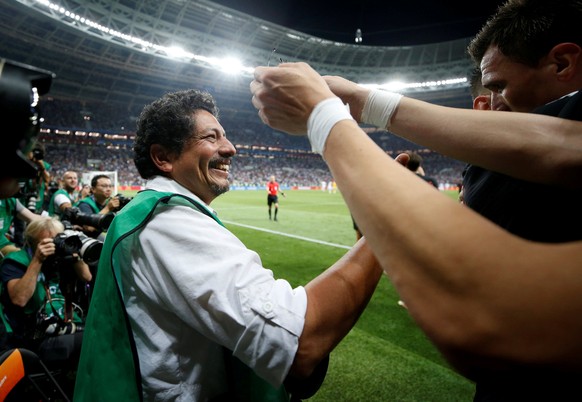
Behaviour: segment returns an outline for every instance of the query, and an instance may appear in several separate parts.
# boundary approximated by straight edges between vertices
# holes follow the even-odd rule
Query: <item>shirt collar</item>
[[[211,212],[216,215],[216,211],[203,201],[196,195],[189,190],[178,183],[174,180],[163,176],[154,176],[153,178],[148,180],[146,184],[145,188],[165,192],[170,192],[179,194],[184,195],[193,199],[199,202],[207,208]]]

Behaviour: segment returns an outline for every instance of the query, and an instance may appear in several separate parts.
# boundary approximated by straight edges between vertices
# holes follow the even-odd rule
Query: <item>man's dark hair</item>
[[[499,7],[494,15],[489,19],[469,45],[467,50],[474,62],[479,66],[485,53],[490,46],[497,46],[502,54],[512,60],[529,66],[533,66],[556,45],[560,43],[571,42],[582,46],[582,30],[579,25],[582,20],[582,0],[509,0]]]
[[[137,169],[142,178],[147,179],[162,173],[155,165],[150,157],[150,149],[153,144],[159,144],[170,152],[180,155],[184,147],[192,137],[196,129],[196,121],[193,115],[199,110],[204,110],[210,113],[218,119],[218,108],[212,95],[207,92],[195,90],[185,90],[167,94],[150,104],[145,106],[139,117],[137,124],[137,129],[134,147],[134,162]]]
[[[418,153],[414,152],[406,152],[409,156],[409,160],[406,166],[407,168],[413,172],[415,172],[418,170],[422,163],[422,158]]]
[[[105,178],[111,180],[111,177],[107,175],[103,174],[100,174],[93,176],[91,180],[91,187],[94,188],[97,186],[98,180]]]

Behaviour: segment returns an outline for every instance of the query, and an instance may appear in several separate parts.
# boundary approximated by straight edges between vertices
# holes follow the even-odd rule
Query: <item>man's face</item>
[[[530,112],[536,108],[565,95],[556,93],[556,86],[552,83],[554,79],[552,65],[546,62],[544,58],[534,67],[510,60],[507,56],[503,55],[496,46],[492,46],[486,52],[481,62],[482,78],[483,86],[492,91],[491,102],[491,110]]]
[[[102,204],[105,200],[111,197],[113,190],[113,186],[110,179],[106,178],[101,178],[97,180],[96,186],[92,188],[93,194],[98,203]]]
[[[77,174],[73,172],[66,172],[63,177],[63,184],[64,188],[67,192],[71,192],[75,190],[77,186],[78,182]]]
[[[181,155],[171,158],[172,167],[170,175],[177,182],[191,191],[208,204],[219,195],[229,190],[229,181],[228,181],[231,159],[236,153],[234,146],[225,136],[224,129],[213,115],[203,110],[198,110],[195,115],[197,123],[197,130],[193,135],[190,141],[185,145]]]
[[[66,172],[63,177],[63,186],[69,193],[75,190],[77,187],[78,180],[77,179],[77,173],[73,172]]]

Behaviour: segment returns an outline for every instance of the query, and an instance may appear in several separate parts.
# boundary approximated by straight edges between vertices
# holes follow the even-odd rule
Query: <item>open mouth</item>
[[[219,162],[211,162],[209,165],[210,168],[213,169],[225,172],[227,175],[230,171],[230,165],[229,163]]]

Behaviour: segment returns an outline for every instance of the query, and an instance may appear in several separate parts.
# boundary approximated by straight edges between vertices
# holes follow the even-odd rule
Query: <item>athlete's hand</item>
[[[256,67],[254,71],[254,79],[250,85],[253,106],[258,110],[258,114],[262,121],[273,128],[281,130],[294,135],[307,135],[307,121],[313,109],[319,102],[335,96],[332,92],[323,78],[312,68],[307,63],[283,63],[275,67]]]
[[[344,104],[348,104],[351,115],[357,122],[361,122],[361,117],[364,106],[368,96],[371,90],[341,77],[335,76],[323,76],[324,79],[333,93],[341,99]]]

